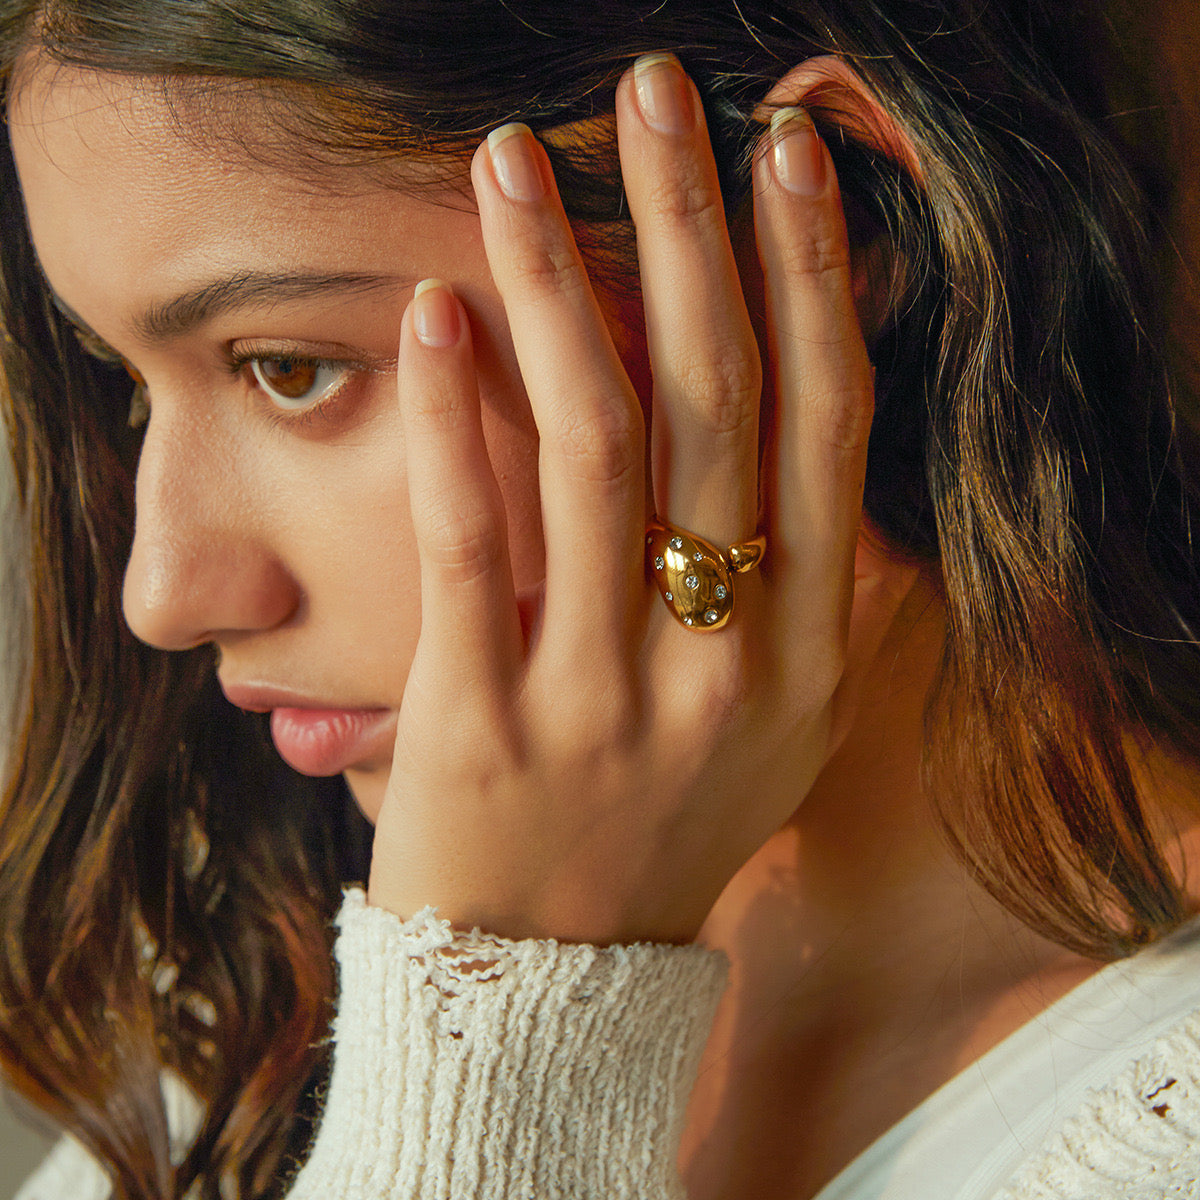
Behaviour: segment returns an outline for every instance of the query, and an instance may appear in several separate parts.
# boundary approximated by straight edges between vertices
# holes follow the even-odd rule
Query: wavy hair
[[[898,265],[889,317],[871,345],[879,387],[866,493],[868,513],[891,545],[939,569],[949,620],[940,684],[929,711],[928,774],[951,840],[983,884],[1028,924],[1082,953],[1114,958],[1179,923],[1187,905],[1143,810],[1130,758],[1145,743],[1200,763],[1200,582],[1190,523],[1197,508],[1195,436],[1176,416],[1159,301],[1150,273],[1148,179],[1135,179],[1109,130],[1104,87],[1079,48],[1096,42],[1101,23],[1088,4],[1030,0],[612,0],[600,7],[546,0],[275,0],[0,0],[0,87],[17,86],[22,53],[158,80],[190,134],[218,139],[230,154],[270,155],[302,137],[310,167],[419,158],[455,171],[489,128],[519,118],[542,134],[585,249],[608,283],[636,287],[611,124],[615,80],[637,53],[674,49],[702,90],[730,209],[746,198],[757,102],[792,64],[826,52],[850,62],[912,143],[923,174],[920,187],[830,110],[816,112],[834,154],[859,241],[880,241]],[[136,644],[120,618],[120,577],[130,545],[138,438],[123,419],[129,381],[87,357],[50,301],[28,236],[11,152],[0,148],[0,275],[4,400],[32,544],[32,642],[25,724],[0,813],[0,1061],[11,1085],[77,1135],[109,1170],[118,1199],[276,1194],[308,1132],[333,987],[328,931],[343,879],[363,877],[366,837],[340,783],[303,781],[277,763],[256,720],[228,707],[215,686],[211,652],[166,655]],[[205,1102],[204,1124],[189,1156],[172,1162],[158,1076],[175,1069]],[[248,99],[267,120],[239,121]]]

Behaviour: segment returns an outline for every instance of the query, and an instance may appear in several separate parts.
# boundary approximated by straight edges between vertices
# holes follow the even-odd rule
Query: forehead
[[[159,79],[93,72],[40,60],[22,66],[9,107],[9,128],[25,191],[36,187],[40,199],[45,193],[89,191],[96,207],[119,197],[128,211],[169,207],[180,213],[210,211],[216,217],[233,217],[245,203],[268,191],[284,207],[328,206],[330,195],[281,169],[254,160],[230,136],[201,138],[197,104],[184,116],[177,98]]]
[[[218,271],[266,268],[286,258],[321,270],[314,256],[337,260],[341,269],[375,270],[382,249],[402,230],[409,243],[446,240],[447,224],[464,221],[463,206],[423,200],[384,181],[379,169],[327,162],[314,174],[312,151],[298,136],[292,149],[284,132],[260,130],[271,147],[266,156],[247,149],[257,119],[265,119],[265,106],[247,115],[235,132],[225,111],[208,132],[201,128],[204,103],[228,105],[229,98],[211,92],[181,113],[178,97],[159,80],[93,72],[41,60],[22,64],[10,102],[9,130],[35,245],[52,284],[64,294],[94,286],[101,269],[113,291],[145,290]]]

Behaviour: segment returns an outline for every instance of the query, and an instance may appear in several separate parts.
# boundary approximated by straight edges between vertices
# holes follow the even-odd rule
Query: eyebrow
[[[151,342],[168,340],[190,332],[219,314],[234,309],[268,301],[274,302],[340,293],[401,289],[409,282],[399,277],[369,274],[325,273],[285,273],[245,272],[196,287],[162,304],[153,305],[134,321],[134,330],[141,339]]]
[[[191,289],[167,301],[152,305],[135,319],[132,328],[140,340],[151,343],[170,340],[190,332],[223,312],[268,301],[274,302],[367,291],[399,291],[411,285],[412,281],[398,276],[354,273],[268,272],[249,271],[215,280]],[[43,279],[54,305],[64,317],[102,345],[107,344],[51,287],[43,271]]]

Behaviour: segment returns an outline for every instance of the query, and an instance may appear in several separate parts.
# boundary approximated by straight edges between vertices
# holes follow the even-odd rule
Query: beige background
[[[0,1091],[0,1200],[11,1200],[20,1184],[42,1158],[51,1144],[51,1140],[28,1124],[18,1118],[8,1097]]]

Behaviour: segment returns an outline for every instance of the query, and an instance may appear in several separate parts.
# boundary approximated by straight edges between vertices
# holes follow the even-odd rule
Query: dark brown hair
[[[704,94],[730,206],[745,198],[756,103],[790,66],[815,53],[838,53],[860,72],[917,149],[923,186],[819,112],[862,237],[883,237],[909,270],[872,348],[879,388],[866,501],[875,525],[897,549],[939,564],[950,622],[939,695],[930,712],[930,773],[972,804],[944,812],[952,840],[986,886],[1031,925],[1081,952],[1111,958],[1179,922],[1186,904],[1149,829],[1127,755],[1142,741],[1200,762],[1200,591],[1190,523],[1197,509],[1195,440],[1176,420],[1145,228],[1153,215],[1106,127],[1105,90],[1078,50],[1100,36],[1090,4],[975,0],[613,0],[600,7],[553,0],[281,0],[253,6],[201,0],[0,0],[0,68],[7,88],[20,52],[34,48],[67,62],[160,78],[187,128],[223,139],[230,153],[271,153],[270,130],[304,138],[313,162],[405,156],[456,164],[492,126],[519,118],[546,136],[566,203],[607,276],[631,283],[622,246],[629,242],[609,124],[616,78],[638,52],[676,50]],[[110,1170],[118,1197],[178,1197],[198,1179],[203,1197],[235,1185],[246,1195],[271,1195],[303,1140],[332,987],[327,930],[341,880],[363,873],[362,833],[339,785],[305,783],[275,761],[257,720],[234,712],[215,689],[209,651],[167,656],[138,645],[121,624],[120,577],[131,537],[138,438],[122,419],[129,382],[86,356],[46,295],[27,233],[11,154],[0,151],[0,303],[6,407],[33,538],[34,633],[28,721],[0,818],[0,1061],[14,1086],[82,1139]],[[158,1070],[177,1068],[208,1105],[200,1140],[181,1167],[169,1162]],[[222,100],[235,93],[261,99],[273,119],[252,138]],[[588,120],[589,139],[556,139],[556,131]],[[212,849],[197,863],[198,829]]]

